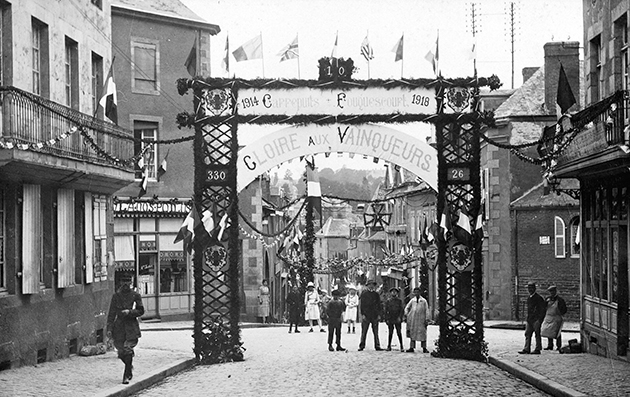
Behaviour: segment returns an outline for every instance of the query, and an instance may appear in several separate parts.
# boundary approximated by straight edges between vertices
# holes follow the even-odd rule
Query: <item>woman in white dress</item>
[[[268,281],[265,279],[263,279],[262,284],[259,288],[259,293],[258,297],[259,303],[259,317],[262,317],[262,322],[263,324],[267,323],[267,317],[269,316],[270,308],[270,299],[269,301],[270,291],[268,285]]]
[[[308,320],[310,327],[309,332],[313,332],[313,321],[317,321],[321,333],[322,332],[326,332],[321,328],[320,311],[319,306],[320,302],[320,298],[319,293],[315,290],[313,281],[307,284],[307,290],[305,294],[305,320]]]
[[[405,314],[407,317],[407,336],[411,339],[410,344],[410,348],[405,351],[408,352],[414,352],[416,344],[416,341],[420,341],[423,349],[423,353],[427,353],[430,351],[426,348],[427,330],[427,326],[429,322],[429,314],[428,303],[420,294],[420,288],[417,287],[413,289],[413,296],[405,308]]]
[[[350,333],[351,327],[352,324],[352,333],[355,333],[355,323],[357,316],[357,310],[359,302],[359,298],[355,287],[351,285],[347,288],[349,292],[345,298],[346,310],[344,314],[344,317],[347,323],[348,329],[348,333]]]

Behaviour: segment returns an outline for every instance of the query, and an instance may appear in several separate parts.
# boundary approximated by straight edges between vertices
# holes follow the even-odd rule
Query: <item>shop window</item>
[[[183,242],[174,243],[175,234],[171,232],[178,230],[181,225],[180,219],[160,219],[160,234],[158,238],[159,247],[160,283],[160,293],[171,293],[184,292],[188,291],[188,282],[189,276],[187,262],[187,256],[183,248]]]
[[[34,18],[33,17],[32,22],[31,42],[32,42],[31,50],[32,62],[32,92],[37,95],[47,98],[49,97],[49,64],[48,59],[49,55],[48,40],[48,26],[42,22]]]
[[[562,218],[555,216],[555,258],[566,258],[565,229],[565,224]]]
[[[571,248],[570,254],[571,258],[579,258],[580,254],[581,233],[580,218],[575,216],[570,222],[570,250]]]
[[[75,281],[75,246],[74,242],[75,228],[75,220],[74,216],[75,212],[74,190],[68,189],[59,189],[57,192],[57,267],[57,287],[64,288],[73,285]]]
[[[132,79],[132,91],[135,93],[140,93],[158,95],[160,90],[159,75],[159,62],[160,58],[159,51],[159,41],[150,40],[146,39],[132,38],[131,47],[132,67],[131,71]]]

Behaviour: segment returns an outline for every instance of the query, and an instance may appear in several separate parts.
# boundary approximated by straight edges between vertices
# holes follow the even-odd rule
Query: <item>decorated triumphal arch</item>
[[[194,127],[194,204],[198,214],[209,210],[233,224],[238,225],[238,193],[258,175],[274,166],[298,156],[337,151],[365,154],[393,162],[417,174],[438,192],[437,210],[445,222],[438,237],[439,339],[434,356],[485,360],[487,350],[483,335],[481,238],[472,233],[467,241],[457,237],[451,226],[451,214],[456,217],[463,209],[476,215],[480,211],[479,134],[482,126],[493,123],[492,113],[479,111],[479,88],[485,86],[495,89],[501,85],[495,75],[489,78],[372,80],[362,81],[352,80],[349,68],[331,68],[332,60],[324,57],[320,62],[320,78],[316,80],[256,80],[199,78],[178,80],[178,90],[182,95],[192,90],[194,111],[177,115],[181,127]],[[239,290],[239,227],[229,227],[222,241],[216,240],[207,245],[196,238],[194,255],[195,302],[194,349],[198,362],[209,363],[243,359],[239,326],[240,303]],[[287,124],[285,128],[239,150],[238,127],[242,123],[265,124]],[[436,128],[436,148],[386,126],[409,122],[431,122]],[[457,222],[470,232],[475,229],[473,215]],[[462,272],[473,270],[469,287],[461,291]],[[471,300],[471,310],[461,311],[455,302],[458,298]],[[335,66],[347,66],[343,60],[336,60]]]

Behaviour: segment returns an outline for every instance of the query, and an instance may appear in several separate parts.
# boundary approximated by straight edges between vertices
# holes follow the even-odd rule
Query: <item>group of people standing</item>
[[[545,350],[553,350],[555,341],[557,350],[560,351],[562,346],[562,341],[561,334],[563,322],[563,316],[567,313],[567,308],[565,300],[557,294],[557,286],[551,285],[547,290],[550,294],[545,298],[536,292],[537,287],[534,282],[529,282],[527,287],[529,293],[528,302],[528,311],[525,334],[525,346],[518,354],[540,354],[542,349],[542,337],[546,337],[548,342]],[[535,348],[531,351],[531,341],[532,335],[535,335]]]
[[[309,324],[309,332],[313,332],[314,322],[318,325],[320,332],[326,332],[322,327],[320,306],[325,310],[328,326],[328,350],[333,351],[346,351],[341,345],[341,332],[343,321],[347,323],[347,333],[356,333],[356,320],[358,316],[361,323],[361,337],[358,350],[362,352],[365,348],[368,330],[372,328],[375,350],[382,351],[378,331],[379,321],[384,320],[389,329],[387,350],[391,352],[391,342],[395,330],[399,341],[401,351],[415,352],[416,341],[420,341],[424,353],[429,352],[426,346],[427,332],[427,327],[430,317],[427,301],[421,296],[419,287],[413,290],[413,296],[405,306],[399,296],[400,290],[394,287],[390,289],[388,299],[383,303],[380,295],[376,290],[376,283],[373,279],[367,283],[365,290],[359,296],[354,286],[347,286],[348,293],[343,299],[338,289],[332,291],[332,300],[326,303],[322,302],[320,295],[316,290],[313,282],[309,282],[304,297],[300,295],[298,287],[294,285],[287,297],[289,328],[289,333],[294,332],[299,333],[298,324],[300,320],[302,304],[304,308],[304,318]],[[402,323],[405,317],[407,321],[406,333],[410,341],[410,347],[405,351],[402,336]],[[336,349],[333,345],[333,335],[335,340]]]

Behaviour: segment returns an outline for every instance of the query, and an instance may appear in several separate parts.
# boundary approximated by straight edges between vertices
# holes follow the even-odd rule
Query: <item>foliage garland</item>
[[[314,274],[334,274],[349,270],[356,267],[376,266],[383,267],[395,267],[422,260],[422,257],[412,254],[404,255],[390,255],[380,259],[372,256],[363,258],[353,258],[345,260],[332,258],[317,260],[312,270]],[[299,271],[301,269],[308,268],[306,258],[302,257],[293,259],[279,253],[278,257],[292,269]]]

